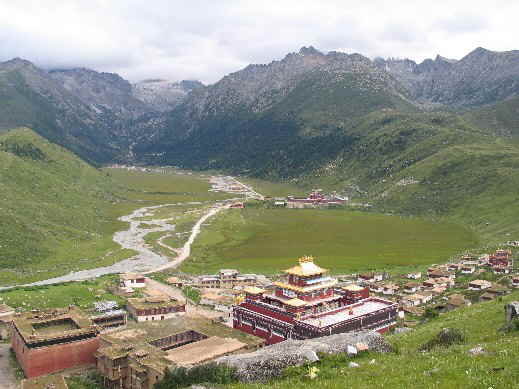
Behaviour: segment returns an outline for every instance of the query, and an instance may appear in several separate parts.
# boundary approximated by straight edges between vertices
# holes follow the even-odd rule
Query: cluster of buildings
[[[221,269],[218,274],[212,275],[206,275],[195,278],[191,283],[191,285],[199,288],[206,288],[231,289],[240,288],[248,286],[253,286],[257,281],[257,276],[253,274],[240,274],[236,269]]]
[[[424,305],[433,304],[436,309],[449,310],[472,304],[473,299],[466,296],[476,293],[482,302],[507,293],[507,288],[477,277],[478,273],[507,268],[509,273],[514,266],[510,251],[498,250],[492,254],[479,257],[464,256],[459,263],[432,266],[425,272],[411,272],[398,279],[386,273],[364,273],[340,282],[315,263],[313,257],[303,257],[280,278],[273,282],[261,276],[242,274],[233,269],[223,269],[215,275],[186,278],[171,277],[167,282],[178,287],[189,285],[202,291],[202,304],[230,313],[230,322],[186,314],[186,305],[161,291],[148,288],[145,276],[137,274],[121,274],[118,287],[122,295],[137,293],[136,297],[128,297],[124,310],[114,300],[95,303],[91,311],[82,311],[73,306],[62,309],[17,313],[7,306],[0,306],[0,322],[10,323],[12,348],[27,378],[43,381],[48,374],[75,367],[95,366],[106,389],[150,389],[163,378],[167,369],[176,366],[193,366],[228,354],[244,352],[289,339],[305,339],[358,330],[369,329],[383,333],[396,326],[398,319],[404,319],[404,312],[421,315]],[[458,292],[457,277],[470,276],[464,286],[468,293]],[[511,287],[519,287],[519,275],[511,277]],[[52,385],[61,385],[59,378],[51,378]],[[444,293],[453,290],[450,295]]]
[[[115,301],[96,302],[91,310],[85,311],[73,306],[61,309],[17,313],[10,309],[9,322],[12,348],[27,379],[24,383],[24,388],[45,388],[49,385],[67,385],[61,377],[48,375],[62,370],[95,366],[103,381],[104,387],[108,389],[152,389],[155,383],[161,380],[169,366],[191,366],[228,354],[252,350],[265,344],[263,339],[237,331],[219,321],[199,316],[186,316],[185,302],[174,299],[160,291],[147,287],[138,293],[139,297],[128,298],[125,309],[120,308]],[[118,288],[140,288],[144,277],[132,274],[122,274]]]
[[[395,326],[398,315],[398,303],[376,297],[370,297],[368,288],[351,285],[341,288],[337,287],[337,280],[327,275],[327,270],[316,265],[312,257],[301,257],[297,265],[284,271],[287,275],[284,280],[275,282],[271,291],[255,287],[246,288],[244,300],[233,308],[233,328],[265,339],[266,344],[273,344],[288,339],[305,339],[363,329],[371,329],[384,332]]]
[[[430,266],[425,273],[419,272],[410,272],[403,276],[404,280],[396,281],[394,276],[390,281],[388,273],[364,273],[357,276],[357,283],[368,288],[374,294],[397,301],[405,312],[420,315],[424,312],[424,308],[418,308],[429,304],[439,310],[450,310],[466,305],[470,305],[472,301],[460,293],[452,293],[453,290],[466,290],[466,294],[479,291],[484,292],[476,297],[480,301],[488,301],[507,293],[507,288],[499,284],[483,279],[477,279],[479,274],[488,272],[493,275],[489,278],[498,278],[502,275],[508,278],[513,269],[513,259],[510,251],[500,249],[491,254],[487,254],[477,257],[470,255],[463,256],[459,262]],[[511,287],[519,287],[519,276],[511,276]],[[469,281],[457,283],[457,279],[464,276],[469,277]]]
[[[286,198],[275,198],[274,204],[277,206],[285,206],[288,208],[319,208],[344,205],[349,199],[344,196],[340,196],[335,193],[330,194],[326,194],[320,189],[314,189],[304,198],[298,198],[290,195]]]

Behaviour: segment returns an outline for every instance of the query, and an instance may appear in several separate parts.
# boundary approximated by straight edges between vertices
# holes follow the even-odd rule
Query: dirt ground
[[[15,380],[14,372],[9,363],[9,352],[10,344],[0,344],[0,388],[5,389],[18,389],[20,386],[16,379]]]

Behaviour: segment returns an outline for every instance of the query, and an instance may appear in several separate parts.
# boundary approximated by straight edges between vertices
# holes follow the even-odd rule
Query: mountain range
[[[171,82],[153,79],[133,84],[113,73],[102,73],[83,68],[44,70],[25,60],[15,59],[0,64],[0,130],[23,126],[31,128],[44,137],[67,148],[93,164],[120,162],[175,165],[193,169],[223,169],[231,172],[336,189],[356,197],[368,199],[380,209],[403,213],[420,214],[457,215],[479,227],[501,233],[513,223],[494,224],[492,220],[504,220],[501,212],[491,205],[480,211],[477,218],[470,216],[481,203],[499,204],[500,209],[507,209],[516,202],[517,136],[519,132],[519,51],[498,52],[477,48],[457,61],[438,56],[418,63],[408,59],[370,59],[362,55],[337,52],[323,53],[310,46],[298,51],[265,65],[250,65],[207,86],[195,81]]]

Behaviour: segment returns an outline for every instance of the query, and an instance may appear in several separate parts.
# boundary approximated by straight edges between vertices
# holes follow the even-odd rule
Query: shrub
[[[466,338],[462,331],[458,329],[450,328],[444,328],[432,339],[420,347],[418,351],[429,351],[436,347],[448,347],[452,345],[458,344],[462,344],[466,342]]]
[[[174,389],[187,387],[194,384],[210,383],[217,384],[228,384],[236,382],[235,375],[235,370],[227,366],[219,365],[215,363],[210,363],[204,365],[196,366],[190,369],[179,367],[173,368],[167,371],[163,380],[154,385],[154,389]]]

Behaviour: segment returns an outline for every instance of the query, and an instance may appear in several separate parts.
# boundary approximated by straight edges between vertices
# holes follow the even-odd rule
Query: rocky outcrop
[[[391,74],[407,88],[413,99],[425,105],[445,105],[463,107],[474,107],[498,102],[511,97],[519,95],[519,51],[496,52],[479,47],[458,61],[445,58],[438,55],[434,60],[428,58],[419,64],[409,59],[378,59],[374,61],[377,66]]]
[[[339,334],[308,340],[289,340],[264,348],[252,353],[227,356],[219,358],[215,362],[219,364],[224,364],[235,369],[237,378],[243,382],[264,382],[270,379],[281,375],[283,370],[290,366],[297,366],[316,361],[316,353],[327,353],[331,354],[346,353],[360,343],[368,346],[369,350],[377,352],[388,352],[392,350],[391,345],[378,333],[374,331],[359,331],[361,332]]]
[[[132,84],[132,93],[134,97],[145,103],[154,110],[162,112],[171,110],[181,103],[192,90],[198,89],[204,86],[201,82],[197,81],[184,80],[179,82],[173,82],[160,79],[150,79]]]

